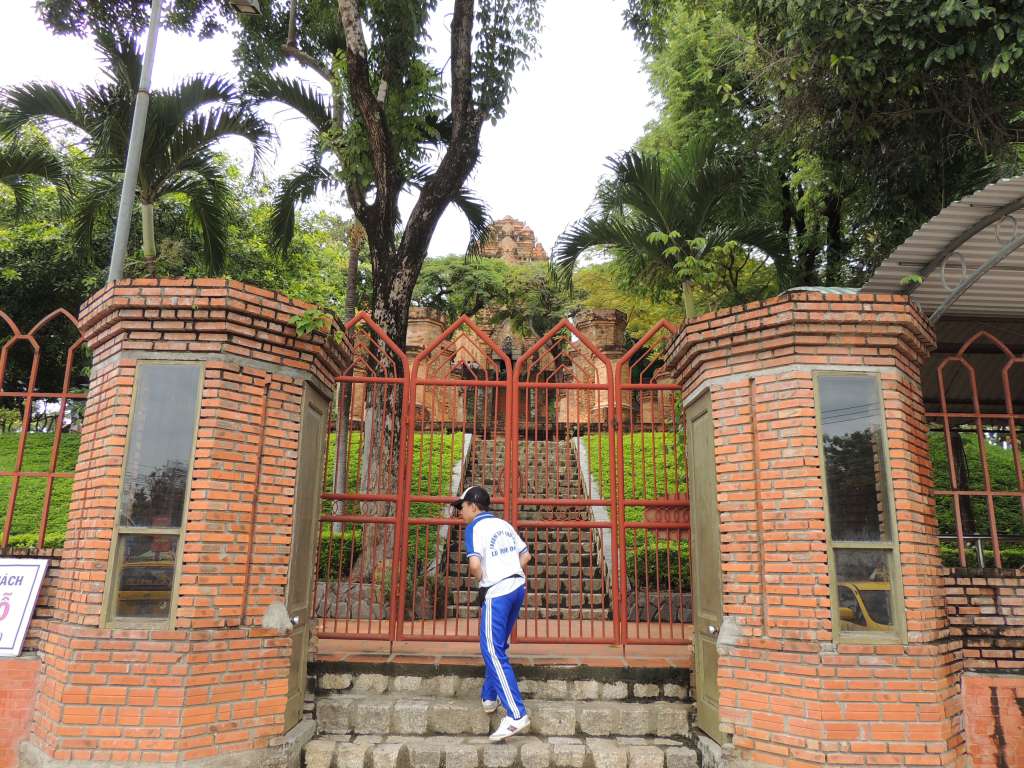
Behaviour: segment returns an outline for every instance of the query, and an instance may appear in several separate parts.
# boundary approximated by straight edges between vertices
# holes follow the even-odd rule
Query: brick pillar
[[[930,327],[906,297],[792,292],[773,299],[700,317],[683,327],[672,349],[672,366],[688,403],[710,389],[722,552],[724,620],[718,644],[721,655],[718,675],[722,729],[733,751],[754,765],[790,766],[845,765],[963,766],[963,727],[958,696],[957,648],[944,613],[943,570],[939,557],[937,524],[930,495],[931,473],[919,370],[935,340]],[[833,640],[824,492],[812,377],[819,371],[871,372],[880,377],[906,613],[906,643],[860,644]]]
[[[275,293],[224,280],[122,280],[96,293],[81,310],[82,329],[93,354],[91,380],[62,565],[54,587],[54,616],[43,622],[40,645],[42,676],[31,741],[22,747],[25,765],[92,764],[129,764],[199,760],[268,765],[285,758],[284,718],[292,631],[262,627],[266,615],[283,604],[288,576],[302,400],[307,383],[329,396],[341,356],[325,334],[300,339],[288,321],[307,307]],[[167,627],[126,629],[104,623],[102,612],[137,366],[151,360],[203,363],[198,425],[183,533],[183,556],[173,622]]]

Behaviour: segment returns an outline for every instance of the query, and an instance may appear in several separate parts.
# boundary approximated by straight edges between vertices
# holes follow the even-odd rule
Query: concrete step
[[[391,737],[384,739],[365,736],[320,736],[305,746],[303,759],[305,768],[460,768],[628,768],[696,768],[699,764],[696,753],[688,741],[680,739],[627,737],[616,739],[561,737],[544,738],[533,734],[531,728],[525,735],[515,736],[500,744],[492,744],[484,737],[443,736],[439,737]]]
[[[598,563],[578,565],[538,565],[531,563],[526,567],[526,575],[529,582],[528,587],[532,590],[564,591],[568,589],[575,591],[583,589],[580,585],[580,579],[587,580],[600,580],[602,569]],[[463,563],[456,567],[454,563],[449,570],[449,584],[454,585],[454,580],[468,577],[466,573],[467,569]],[[563,583],[567,586],[563,589],[548,589],[548,582],[555,583]],[[475,579],[471,586],[476,587]],[[538,583],[544,581],[544,586]]]
[[[526,700],[538,699],[552,701],[634,701],[643,702],[664,701],[679,703],[689,703],[689,671],[682,669],[632,667],[621,669],[575,666],[541,667],[519,666],[516,670],[521,692]],[[449,666],[365,663],[361,664],[327,662],[314,665],[315,688],[321,697],[333,694],[385,695],[439,699],[463,699],[477,704],[482,684],[482,666]]]
[[[490,714],[484,712],[478,699],[451,699],[384,695],[354,694],[324,695],[317,700],[316,715],[319,732],[338,735],[417,736],[453,735],[468,736],[485,736],[495,730],[504,713],[500,710]],[[661,701],[649,702],[597,701],[558,701],[534,699],[527,706],[531,721],[531,734],[543,737],[647,737],[682,738],[688,735],[693,706],[688,703]]]
[[[579,593],[575,592],[542,592],[532,591],[527,594],[525,603],[526,607],[548,608],[606,607],[607,596],[602,592]],[[449,606],[475,605],[478,594],[476,590],[455,590],[449,594]]]
[[[603,593],[606,589],[604,581],[600,577],[588,576],[582,576],[579,569],[572,569],[576,572],[571,578],[569,574],[549,577],[535,573],[532,568],[527,568],[530,572],[528,582],[528,594],[533,592],[544,593]],[[441,588],[446,588],[450,590],[464,590],[477,591],[477,580],[465,574],[465,568],[450,574],[447,580],[441,581]]]
[[[572,608],[550,607],[524,607],[520,613],[519,618],[523,620],[536,619],[598,621],[609,620],[611,616],[611,608]],[[448,607],[448,617],[456,618],[479,619],[479,608],[474,606],[457,605]]]
[[[600,551],[602,543],[600,540],[589,540],[584,538],[566,539],[528,539],[524,537],[525,542],[529,548],[534,559],[567,556],[583,557],[592,556],[597,556]],[[454,560],[461,558],[460,563],[465,561],[465,554],[454,547],[449,549],[449,557]]]

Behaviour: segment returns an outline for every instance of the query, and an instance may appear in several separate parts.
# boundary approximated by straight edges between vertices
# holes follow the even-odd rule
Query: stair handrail
[[[578,435],[569,439],[570,447],[574,450],[582,491],[588,499],[601,498],[601,488],[590,468],[589,451],[583,440],[583,436]],[[614,562],[612,539],[612,531],[610,527],[599,529],[602,541],[601,552],[601,566],[604,576],[603,581],[607,586],[608,597],[614,605],[614,585],[610,576],[610,564]],[[604,505],[590,506],[594,521],[611,523],[611,515],[610,508]]]

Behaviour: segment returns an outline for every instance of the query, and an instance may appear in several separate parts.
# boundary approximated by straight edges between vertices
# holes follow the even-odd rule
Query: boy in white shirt
[[[512,526],[489,511],[490,495],[481,486],[470,486],[453,505],[466,523],[465,543],[470,573],[479,580],[479,602],[481,606],[480,645],[486,670],[481,697],[485,712],[494,712],[500,702],[507,714],[490,738],[494,742],[499,742],[528,728],[529,720],[514,673],[508,658],[509,638],[515,626],[526,593],[524,568],[531,558],[528,548]]]

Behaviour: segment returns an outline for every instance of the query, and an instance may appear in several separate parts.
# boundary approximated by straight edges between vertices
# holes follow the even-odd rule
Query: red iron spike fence
[[[327,467],[330,489],[322,494],[327,504],[321,514],[317,559],[317,578],[314,597],[314,614],[320,621],[322,637],[392,638],[399,598],[394,589],[394,573],[400,549],[399,514],[406,502],[406,465],[401,459],[407,434],[405,413],[408,384],[408,362],[404,353],[366,313],[359,313],[344,326],[351,354],[349,366],[337,379],[336,414],[334,436],[335,463]]]
[[[78,445],[67,436],[80,426],[88,386],[73,382],[77,357],[83,343],[77,318],[63,309],[56,309],[40,320],[26,333],[6,314],[0,311],[0,421],[0,438],[13,443],[8,437],[17,435],[14,451],[6,444],[0,452],[0,486],[4,514],[0,548],[45,548],[52,515],[66,516]],[[62,489],[59,510],[53,507],[55,491]],[[49,370],[48,364],[57,366],[55,370]]]
[[[689,501],[685,491],[684,440],[678,388],[663,369],[667,349],[678,330],[675,325],[663,320],[656,324],[617,361],[615,368],[617,402],[616,413],[621,423],[616,435],[622,470],[621,507],[623,514],[622,570],[627,584],[622,593],[626,641],[656,644],[683,642],[688,598],[689,528]]]
[[[487,486],[495,509],[516,524],[535,556],[528,569],[529,591],[515,634],[521,641],[591,643],[678,642],[684,638],[681,590],[685,582],[688,524],[681,466],[675,460],[680,439],[675,410],[655,404],[675,400],[673,384],[656,376],[664,349],[675,328],[660,322],[617,363],[570,322],[563,321],[514,359],[471,319],[464,316],[426,343],[410,361],[365,314],[347,326],[353,365],[339,378],[338,445],[350,444],[345,491],[325,491],[316,604],[324,637],[451,641],[477,639],[476,590],[466,566],[463,525],[447,504],[470,484]],[[401,389],[400,472],[383,471],[387,484],[367,482],[367,467],[389,465],[391,440],[374,439],[367,414]],[[393,555],[369,547],[382,529],[395,535]],[[623,460],[627,454],[630,474],[626,483]],[[370,556],[376,567],[356,565]],[[629,436],[629,454],[624,453],[623,434]]]
[[[925,411],[933,433],[942,436],[941,455],[947,465],[936,473],[937,485],[935,494],[941,521],[949,515],[956,535],[946,534],[941,538],[956,541],[956,560],[961,567],[1003,567],[1007,547],[1024,545],[1024,476],[1021,457],[1024,434],[1024,403],[1020,399],[1024,386],[1024,356],[1016,354],[990,331],[980,331],[965,341],[956,352],[945,358],[934,371],[934,381],[925,381],[925,390],[934,394]],[[982,508],[977,515],[975,507],[979,501]]]

